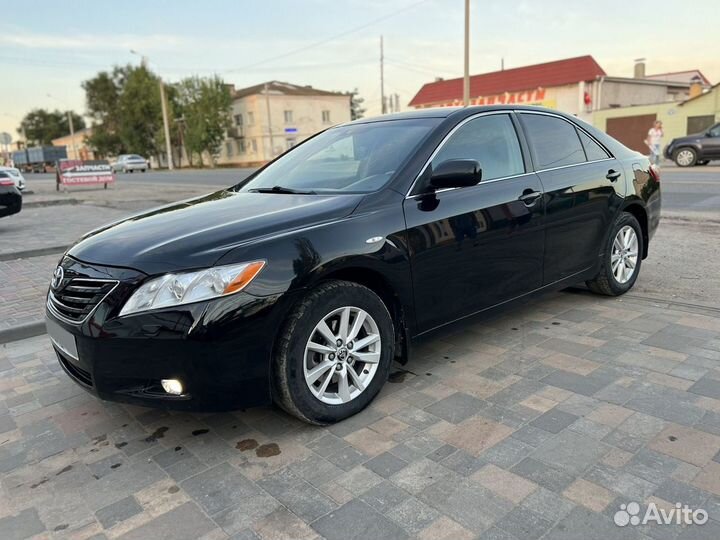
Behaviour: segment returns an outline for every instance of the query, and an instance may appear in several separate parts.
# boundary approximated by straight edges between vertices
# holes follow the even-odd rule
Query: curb
[[[29,338],[38,336],[46,333],[46,328],[44,320],[40,320],[11,327],[7,329],[0,330],[0,344],[2,344]]]
[[[64,253],[68,248],[68,246],[49,246],[51,247],[41,248],[30,250],[4,253],[0,253],[0,262],[21,259],[27,259],[35,257],[51,255]]]

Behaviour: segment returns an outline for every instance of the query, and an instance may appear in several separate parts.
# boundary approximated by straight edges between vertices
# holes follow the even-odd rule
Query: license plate
[[[77,347],[76,343],[75,336],[63,328],[53,320],[49,318],[46,318],[46,327],[51,340],[56,347],[66,355],[77,361],[78,357]]]

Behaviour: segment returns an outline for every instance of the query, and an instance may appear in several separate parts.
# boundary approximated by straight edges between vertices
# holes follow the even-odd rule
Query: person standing
[[[648,135],[644,143],[650,148],[650,160],[652,164],[659,165],[660,163],[662,140],[664,134],[661,121],[655,121],[653,127],[648,131]]]

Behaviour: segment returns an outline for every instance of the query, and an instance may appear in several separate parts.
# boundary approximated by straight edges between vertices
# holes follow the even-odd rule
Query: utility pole
[[[71,138],[71,145],[74,155],[74,159],[80,159],[75,140],[74,126],[72,117],[72,113],[69,109],[67,112],[67,116],[69,127]]]
[[[463,106],[467,107],[469,105],[470,91],[469,68],[469,31],[470,27],[469,23],[470,15],[470,0],[465,0],[465,26],[464,49],[464,70],[463,93]]]
[[[271,112],[269,94],[269,88],[266,82],[264,86],[264,90],[266,101],[266,106],[268,126],[269,133],[270,149],[270,159],[274,158],[274,150],[273,131],[271,117]]]
[[[170,134],[167,105],[166,100],[164,84],[161,78],[158,77],[160,89],[160,96],[163,119],[164,133],[165,138],[168,167],[169,171],[174,169]]]
[[[400,112],[399,98],[399,94],[396,93],[394,96],[394,111],[397,112],[395,113]]]
[[[381,110],[382,114],[386,114],[387,110],[387,107],[384,90],[384,58],[383,41],[383,37],[381,34],[380,39],[380,74],[381,104]]]
[[[174,169],[170,136],[168,113],[168,109],[165,94],[164,84],[161,77],[158,76],[160,91],[161,107],[163,118],[164,135],[165,137],[168,167],[169,171]],[[131,48],[130,53],[141,56],[141,66],[148,70],[149,58],[132,49]]]

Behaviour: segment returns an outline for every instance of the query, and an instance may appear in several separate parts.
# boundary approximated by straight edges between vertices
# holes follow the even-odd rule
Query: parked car
[[[120,155],[115,162],[111,164],[114,171],[121,171],[125,173],[131,173],[137,171],[146,172],[150,167],[148,160],[138,155],[132,154]]]
[[[16,180],[5,170],[0,170],[0,217],[3,217],[15,214],[21,211],[22,205],[22,195],[16,184]]]
[[[665,158],[673,160],[679,167],[690,167],[696,165],[706,165],[711,160],[720,159],[720,122],[703,132],[673,139],[666,147],[664,151]]]
[[[23,191],[25,188],[25,179],[21,172],[17,168],[11,167],[6,167],[0,166],[0,172],[6,172],[13,180],[18,190]]]
[[[334,127],[299,144],[232,188],[164,207],[94,230],[69,249],[56,268],[47,298],[47,326],[60,363],[74,381],[103,399],[192,410],[225,409],[274,401],[290,413],[310,423],[325,424],[344,419],[367,406],[388,378],[393,360],[408,362],[412,340],[454,321],[495,310],[545,292],[585,282],[593,292],[617,297],[633,288],[660,217],[659,173],[644,157],[577,118],[541,108],[496,106],[432,109],[365,119]]]

